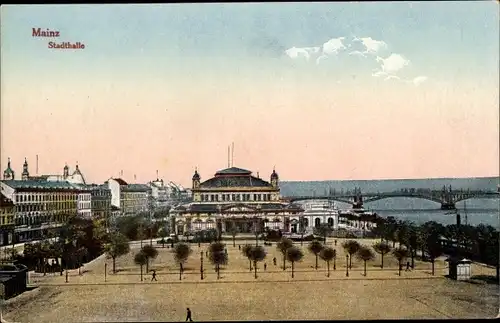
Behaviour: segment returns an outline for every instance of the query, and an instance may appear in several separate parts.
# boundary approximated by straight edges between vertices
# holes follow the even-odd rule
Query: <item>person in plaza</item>
[[[410,267],[410,263],[408,260],[406,266],[406,271],[411,271]]]
[[[277,264],[277,261],[275,256],[273,259],[273,263],[276,267]]]
[[[337,240],[334,241],[335,246],[337,246]]]
[[[152,270],[152,276],[151,281],[157,281],[156,276],[156,270]]]
[[[238,245],[239,250],[241,250],[241,245]]]
[[[190,309],[188,307],[187,309],[187,314],[185,322],[186,321],[192,321],[192,314]]]
[[[264,271],[266,271],[267,267],[267,263],[264,263]]]

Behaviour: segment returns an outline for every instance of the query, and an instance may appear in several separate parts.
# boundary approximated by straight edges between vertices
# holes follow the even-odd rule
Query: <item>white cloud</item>
[[[406,66],[409,65],[410,61],[401,55],[399,54],[395,54],[393,53],[388,57],[384,59],[379,56],[377,56],[376,61],[380,63],[381,63],[381,70],[389,74],[393,74],[397,72]]]
[[[365,57],[367,56],[363,53],[363,52],[355,50],[355,51],[350,52],[348,55],[350,56]]]
[[[387,76],[388,74],[385,72],[379,70],[375,70],[377,71],[372,72],[372,76],[375,77]]]
[[[306,60],[310,60],[311,54],[315,54],[320,52],[320,47],[303,47],[301,48],[293,47],[286,50],[285,49],[285,54],[289,56],[290,58],[295,59],[300,57],[304,57]]]
[[[328,56],[326,55],[322,55],[316,59],[316,64],[319,65],[322,60],[328,59]]]
[[[428,79],[428,77],[424,76],[417,76],[419,77],[415,77],[412,81],[413,84],[417,86],[418,86],[423,83],[427,81]]]
[[[335,38],[331,39],[323,44],[322,48],[323,50],[323,54],[328,54],[326,55],[334,54],[338,54],[340,50],[344,50],[347,47],[343,44],[343,40],[346,38],[344,37],[337,37],[339,38]]]
[[[401,77],[400,71],[410,64],[410,60],[404,56],[393,52],[388,56],[383,58],[385,50],[389,49],[387,43],[382,40],[377,40],[370,37],[366,37],[358,38],[352,34],[347,41],[345,37],[333,38],[319,46],[303,47],[292,47],[284,51],[290,59],[304,59],[307,61],[315,60],[316,66],[332,57],[339,58],[341,63],[343,57],[354,56],[361,58],[373,57],[379,67],[373,70],[371,74],[374,77],[380,78],[386,81],[390,80],[394,80],[418,86],[429,79],[425,76],[418,76],[411,79]]]
[[[354,36],[352,42],[361,42],[364,46],[366,50],[364,51],[365,55],[366,53],[371,54],[375,54],[385,49],[387,49],[388,46],[386,42],[373,39],[370,37],[358,38]]]
[[[400,80],[400,77],[399,77],[395,75],[389,75],[384,79],[385,81],[392,80]]]

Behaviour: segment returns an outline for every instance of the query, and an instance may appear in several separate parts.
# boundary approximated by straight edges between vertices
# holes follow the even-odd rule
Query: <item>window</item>
[[[334,225],[334,221],[332,217],[329,217],[328,220],[328,224],[329,226],[333,226]]]
[[[318,228],[319,227],[321,222],[320,218],[316,218],[315,221],[315,227]]]

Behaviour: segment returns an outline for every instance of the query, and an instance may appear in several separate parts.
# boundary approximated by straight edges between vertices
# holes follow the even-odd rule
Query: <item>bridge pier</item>
[[[456,210],[456,207],[454,203],[442,203],[441,206],[441,210]]]
[[[359,210],[359,209],[363,209],[363,203],[356,202],[352,204],[352,209]]]

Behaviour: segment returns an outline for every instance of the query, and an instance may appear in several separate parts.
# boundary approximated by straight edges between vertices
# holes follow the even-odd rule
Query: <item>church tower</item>
[[[5,170],[3,174],[3,179],[6,180],[14,180],[15,178],[15,173],[12,169],[11,166],[11,162],[9,157],[8,159],[8,164],[6,169]]]
[[[27,180],[29,179],[29,175],[27,159],[25,157],[25,161],[23,165],[22,180]]]
[[[63,178],[66,179],[69,177],[69,168],[67,164],[66,164],[63,169]]]
[[[276,174],[274,167],[273,169],[273,173],[271,175],[270,180],[271,184],[274,188],[278,188],[279,184],[278,181],[279,183],[279,177],[277,173]]]
[[[198,189],[200,186],[200,182],[201,178],[198,172],[197,173],[197,169],[195,169],[195,172],[192,178],[192,189]]]

